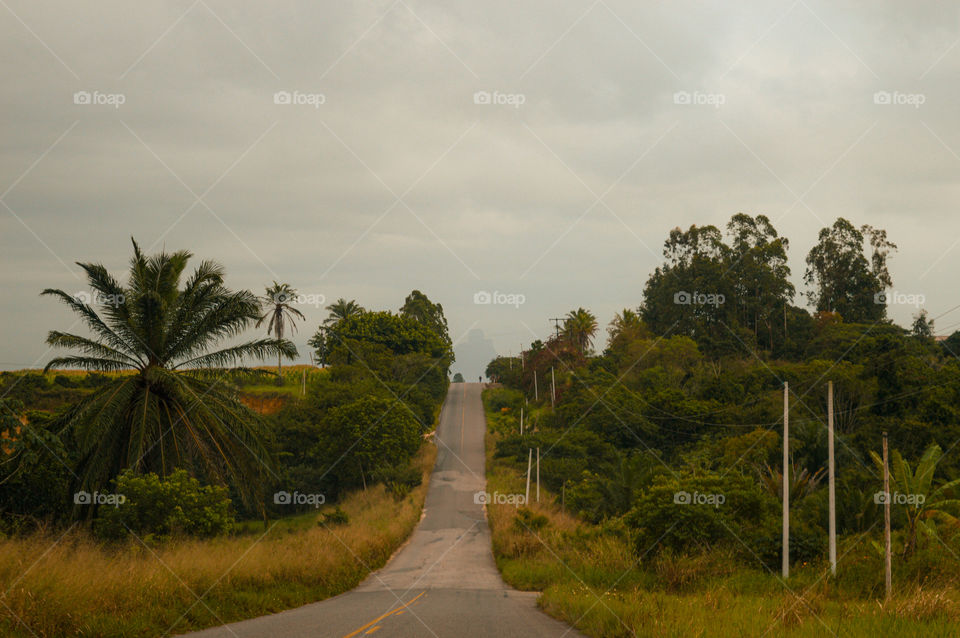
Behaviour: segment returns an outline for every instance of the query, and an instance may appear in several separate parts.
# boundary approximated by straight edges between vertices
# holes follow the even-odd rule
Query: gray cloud
[[[119,272],[130,257],[129,236],[224,262],[232,286],[258,290],[277,277],[308,293],[357,299],[366,306],[398,308],[409,289],[419,288],[445,306],[455,339],[473,326],[485,331],[503,353],[550,332],[549,318],[581,305],[593,308],[604,322],[623,306],[635,306],[669,229],[694,223],[724,224],[734,212],[766,213],[790,239],[793,280],[802,289],[803,258],[821,227],[839,216],[885,228],[901,248],[891,264],[896,290],[924,294],[932,316],[959,303],[953,285],[960,234],[957,206],[960,133],[957,120],[960,23],[956,8],[939,3],[746,3],[529,2],[443,3],[417,1],[354,3],[155,2],[10,2],[0,12],[0,64],[5,80],[1,103],[0,192],[11,211],[0,206],[0,280],[3,284],[1,367],[12,368],[45,361],[44,332],[68,326],[73,317],[36,293],[46,287],[81,288],[74,261],[101,261]],[[518,308],[472,303],[477,290],[523,293],[528,301]],[[73,93],[82,90],[124,94],[123,106],[73,104]],[[321,106],[274,104],[275,91],[323,94]],[[473,103],[477,90],[523,95],[522,106]],[[921,107],[873,102],[877,90],[925,96]],[[674,103],[678,91],[723,95],[722,107]],[[298,340],[302,346],[326,312],[310,307]],[[892,318],[906,324],[915,308],[892,307]],[[960,311],[937,322],[943,328],[960,321]]]

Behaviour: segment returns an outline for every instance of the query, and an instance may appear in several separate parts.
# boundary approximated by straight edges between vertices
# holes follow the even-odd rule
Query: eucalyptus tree
[[[80,263],[94,295],[71,295],[59,289],[45,289],[42,294],[57,298],[77,314],[94,336],[90,337],[53,330],[47,336],[49,346],[75,351],[52,359],[44,369],[72,368],[114,374],[111,381],[77,402],[58,418],[61,435],[68,437],[78,460],[74,469],[76,488],[91,491],[103,488],[124,469],[166,475],[183,466],[211,482],[233,482],[246,502],[251,503],[267,481],[274,466],[263,421],[240,402],[225,379],[223,368],[240,365],[246,358],[260,359],[275,355],[292,358],[297,354],[294,345],[285,339],[263,338],[233,343],[260,315],[259,299],[249,291],[232,291],[224,286],[224,269],[214,261],[202,261],[180,286],[191,254],[185,251],[144,255],[134,240],[127,284],[123,285],[99,263]]]

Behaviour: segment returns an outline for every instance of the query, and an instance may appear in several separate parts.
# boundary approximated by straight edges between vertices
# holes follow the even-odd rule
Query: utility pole
[[[528,467],[526,479],[526,484],[524,505],[528,505],[529,503],[530,480],[531,476],[532,456],[532,448],[530,448],[528,456]]]
[[[555,380],[554,369],[555,368],[551,367],[551,406],[553,407],[555,403]]]
[[[524,409],[522,405],[521,407],[520,422],[520,434],[522,437],[523,433],[523,425]]]
[[[892,572],[891,549],[891,496],[889,488],[888,445],[887,432],[883,432],[883,458],[884,472],[883,476],[884,506],[885,540],[885,600],[890,600],[892,593]]]
[[[789,394],[788,383],[784,381],[784,392],[783,399],[784,405],[783,422],[783,455],[782,488],[783,511],[782,516],[782,578],[786,580],[789,576],[790,561],[789,556]]]
[[[535,400],[538,400],[538,389],[537,376],[537,372],[538,371],[534,370],[534,384],[535,396]]]
[[[829,538],[829,557],[832,575],[836,577],[836,511],[835,478],[834,435],[834,411],[833,382],[829,380],[828,385],[828,477],[829,487],[828,498],[829,518],[828,522]]]
[[[536,475],[536,500],[538,504],[540,501],[540,449],[541,448],[537,447]]]
[[[521,343],[519,352],[520,354],[521,369],[523,370],[525,366],[524,365],[524,355],[523,346]]]
[[[560,322],[565,321],[565,318],[550,318],[549,320],[555,322],[555,332],[557,340],[559,340],[560,332],[560,327],[559,329]]]

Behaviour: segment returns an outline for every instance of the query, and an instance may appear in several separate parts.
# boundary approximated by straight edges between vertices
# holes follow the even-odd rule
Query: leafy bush
[[[422,474],[419,468],[409,463],[394,465],[389,465],[382,468],[373,473],[374,480],[381,482],[388,488],[393,495],[399,499],[403,498],[414,488],[418,486],[422,483]]]
[[[173,536],[189,536],[210,537],[230,531],[235,523],[227,488],[216,486],[203,486],[181,468],[163,479],[152,473],[143,475],[126,470],[116,478],[114,493],[124,497],[123,503],[115,506],[100,506],[93,530],[103,538],[120,539],[130,532],[145,540],[151,539],[160,540]]]
[[[734,472],[725,474],[707,470],[684,470],[676,474],[657,476],[638,499],[625,520],[635,532],[637,554],[644,555],[656,547],[669,549],[679,552],[688,552],[696,548],[707,549],[722,543],[747,551],[745,544],[749,547],[776,522],[777,503],[751,479]]]
[[[349,517],[346,512],[343,511],[339,505],[333,511],[324,513],[318,524],[326,526],[333,525],[344,525],[349,523]]]

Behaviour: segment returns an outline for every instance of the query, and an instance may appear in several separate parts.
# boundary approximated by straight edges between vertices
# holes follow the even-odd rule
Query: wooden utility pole
[[[524,505],[528,505],[529,503],[530,480],[531,476],[532,454],[532,448],[530,448],[528,456],[528,467],[526,481],[525,498]]]
[[[537,372],[538,371],[534,370],[534,384],[535,396],[535,400],[538,400],[538,387],[537,376]]]
[[[522,437],[523,433],[523,427],[524,409],[522,405],[521,407],[520,422],[520,434]]]
[[[829,557],[832,575],[836,577],[836,564],[837,560],[836,549],[836,507],[835,484],[834,427],[834,411],[833,382],[829,380],[828,385],[828,504],[829,511],[828,518],[829,548]]]
[[[782,481],[782,578],[786,580],[789,576],[790,561],[789,556],[789,394],[788,383],[784,381],[783,408],[783,458]]]
[[[888,444],[888,439],[887,432],[883,432],[883,463],[884,467],[883,482],[883,489],[885,497],[884,504],[885,544],[885,600],[889,600],[892,595],[892,571],[891,548],[891,495],[889,487]]]

